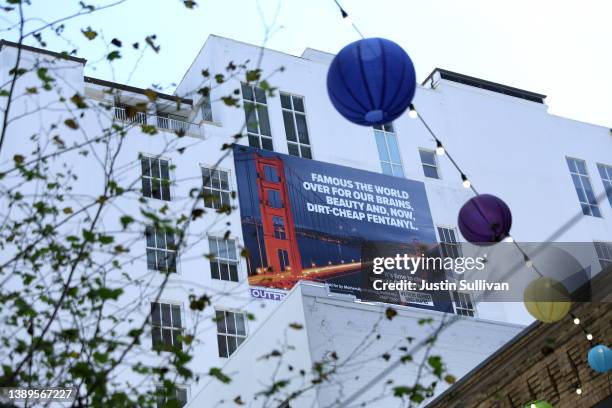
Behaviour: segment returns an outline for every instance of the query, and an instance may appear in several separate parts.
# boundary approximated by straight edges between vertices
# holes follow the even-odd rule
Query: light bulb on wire
[[[441,141],[437,140],[436,143],[436,154],[441,156],[445,154],[445,149],[442,144]]]
[[[418,114],[413,104],[410,104],[409,109],[408,116],[413,119],[417,118],[418,116]]]
[[[587,340],[591,341],[593,339],[593,335],[590,333],[589,332],[586,336]]]
[[[464,188],[469,188],[471,187],[471,183],[469,179],[463,174],[461,174],[462,184]]]
[[[580,324],[580,320],[577,316],[576,318],[574,318],[573,322],[575,325],[579,325]]]
[[[582,390],[581,388],[577,388],[575,392],[576,392],[577,395],[581,395],[582,394]]]

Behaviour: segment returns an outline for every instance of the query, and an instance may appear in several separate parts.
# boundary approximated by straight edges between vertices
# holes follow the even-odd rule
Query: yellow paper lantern
[[[559,282],[550,278],[542,277],[535,280],[528,285],[524,292],[524,303],[529,313],[536,319],[542,322],[549,323],[557,322],[562,319],[569,313],[571,306],[571,301],[570,296],[566,288]]]

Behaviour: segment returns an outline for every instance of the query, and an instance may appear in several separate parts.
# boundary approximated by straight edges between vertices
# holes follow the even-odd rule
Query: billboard
[[[416,254],[429,247],[436,245],[436,237],[424,185],[422,182],[282,154],[250,147],[236,145],[233,152],[237,177],[237,188],[245,246],[248,251],[247,263],[249,282],[253,286],[288,290],[299,280],[310,280],[327,283],[332,291],[354,294],[361,298],[362,273],[365,269],[364,246],[371,248],[373,243],[398,244]],[[417,303],[423,307],[439,310],[452,311],[449,294]],[[420,299],[418,294],[408,295],[407,299]]]

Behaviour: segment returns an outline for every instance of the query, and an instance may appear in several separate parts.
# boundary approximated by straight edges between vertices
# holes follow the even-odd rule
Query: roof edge
[[[546,95],[526,90],[486,80],[459,73],[436,67],[427,77],[422,83],[421,85],[425,85],[428,81],[432,80],[435,74],[439,73],[441,78],[451,81],[503,94],[510,96],[528,100],[537,103],[544,104],[544,99],[548,96]]]
[[[0,51],[3,46],[8,46],[16,48],[20,48],[27,51],[48,55],[55,57],[55,58],[68,60],[80,63],[84,65],[86,64],[87,60],[83,58],[73,56],[68,54],[64,52],[56,52],[48,50],[43,48],[39,48],[23,44],[17,43],[3,39],[0,39]]]
[[[84,76],[84,82],[107,87],[140,94],[145,94],[146,89],[118,83],[86,76]],[[157,97],[168,100],[174,102],[178,101],[185,104],[189,105],[193,105],[193,100],[191,99],[179,97],[180,96],[162,93],[155,91]]]

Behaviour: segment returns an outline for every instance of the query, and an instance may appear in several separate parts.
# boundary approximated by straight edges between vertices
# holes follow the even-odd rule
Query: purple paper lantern
[[[508,237],[512,222],[512,217],[510,209],[506,203],[498,197],[488,194],[483,194],[472,198],[463,205],[459,213],[458,220],[458,225],[461,233],[466,240],[471,243],[481,245],[490,245],[499,242]]]

